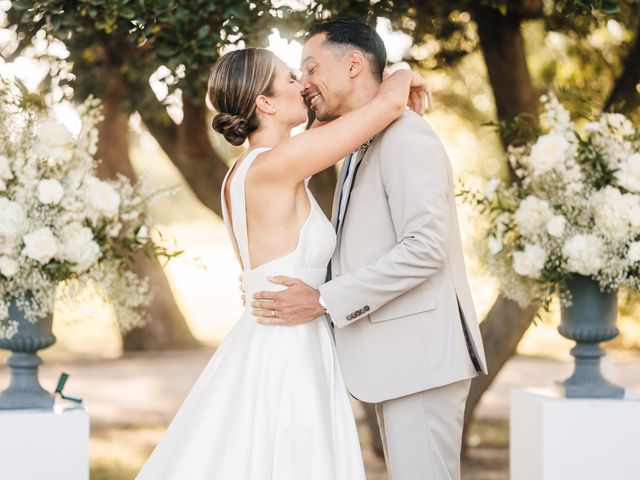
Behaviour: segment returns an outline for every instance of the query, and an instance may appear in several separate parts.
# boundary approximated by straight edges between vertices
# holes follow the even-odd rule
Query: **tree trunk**
[[[472,419],[474,411],[481,397],[491,384],[506,362],[514,354],[523,335],[530,325],[533,317],[538,309],[534,306],[523,310],[514,302],[500,296],[492,307],[485,320],[480,326],[487,358],[488,375],[480,375],[473,380],[467,403],[465,414],[465,429]]]
[[[141,256],[136,263],[136,273],[149,278],[154,294],[151,304],[147,308],[150,318],[150,323],[143,327],[135,329],[123,336],[123,347],[125,351],[177,348],[193,348],[200,344],[191,333],[183,316],[177,306],[162,268],[157,259],[149,260]],[[98,174],[104,178],[114,177],[118,173],[122,173],[132,180],[136,181],[136,176],[130,161],[128,149],[129,128],[128,116],[122,107],[122,100],[127,93],[121,81],[119,72],[107,72],[108,86],[103,99],[103,109],[104,119],[99,126],[99,142],[96,157],[100,159]]]
[[[489,80],[494,96],[498,120],[508,124],[519,118],[534,128],[538,122],[538,99],[529,73],[523,39],[520,28],[521,24],[520,17],[512,13],[504,15],[497,10],[489,7],[479,6],[475,9],[474,16],[477,24],[480,43],[488,73]],[[530,139],[533,129],[519,133],[512,129],[501,130],[501,139],[504,146]]]
[[[185,98],[183,104],[183,122],[176,126],[164,111],[143,111],[139,112],[147,128],[182,175],[198,199],[207,207],[218,215],[222,217],[220,190],[224,178],[227,172],[228,167],[224,160],[214,149],[208,136],[207,109],[204,102],[193,99]],[[164,109],[163,105],[159,105],[160,109]]]
[[[481,44],[490,82],[493,90],[499,121],[510,122],[523,113],[527,114],[527,119],[534,128],[538,118],[536,96],[527,66],[519,18],[511,15],[503,15],[497,10],[485,7],[476,7],[475,15]],[[473,380],[465,411],[465,436],[479,401],[508,359],[513,355],[520,340],[528,328],[538,308],[520,309],[516,303],[499,296],[481,325],[481,331],[484,343],[489,371],[489,375],[480,375]],[[515,133],[507,131],[501,131],[501,140],[505,147],[512,142],[526,140],[522,138],[515,138]]]
[[[615,111],[628,114],[632,112],[640,106],[640,30],[635,32],[635,39],[625,62],[623,72],[616,82],[604,106],[604,111]]]
[[[154,292],[154,296],[151,303],[147,309],[150,317],[150,323],[141,328],[136,328],[123,336],[123,347],[125,351],[180,349],[193,349],[201,346],[200,342],[194,337],[175,301],[165,274],[160,263],[157,258],[150,259],[140,255],[136,260],[136,270],[139,275],[148,277]]]

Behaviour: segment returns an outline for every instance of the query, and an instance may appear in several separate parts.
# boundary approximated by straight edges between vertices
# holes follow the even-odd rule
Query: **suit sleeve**
[[[382,306],[415,287],[444,267],[446,260],[446,245],[449,229],[449,208],[448,195],[453,194],[448,174],[448,158],[440,141],[428,125],[416,119],[411,122],[405,122],[384,133],[380,147],[380,170],[398,243],[392,249],[372,263],[327,282],[319,288],[322,298],[326,303],[333,322],[338,328],[342,328],[374,312]]]

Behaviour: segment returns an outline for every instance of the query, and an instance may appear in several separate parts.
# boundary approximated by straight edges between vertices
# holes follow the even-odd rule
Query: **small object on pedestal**
[[[568,307],[562,307],[561,316],[561,324],[558,328],[559,333],[566,338],[576,341],[576,346],[570,350],[575,359],[575,370],[571,377],[562,383],[567,398],[624,398],[624,388],[613,384],[604,378],[600,369],[600,359],[606,352],[598,343],[613,339],[618,335],[619,331],[615,325],[617,313],[617,292],[605,293],[601,291],[598,282],[584,276],[576,276],[569,281],[567,286],[572,296],[572,304]]]
[[[18,322],[18,332],[9,339],[0,339],[0,348],[7,349],[13,352],[7,361],[11,371],[11,378],[9,387],[0,393],[0,410],[13,409],[52,409],[54,402],[54,397],[39,384],[37,370],[42,361],[36,352],[54,344],[56,339],[52,332],[52,314],[33,323],[29,322],[25,317],[24,312],[16,305],[16,301],[12,299],[9,305],[9,318]]]
[[[82,398],[64,394],[63,391],[65,385],[70,375],[65,372],[62,372],[59,378],[58,383],[54,392],[54,396],[59,394],[61,399],[70,401],[75,403],[82,404],[83,400]]]

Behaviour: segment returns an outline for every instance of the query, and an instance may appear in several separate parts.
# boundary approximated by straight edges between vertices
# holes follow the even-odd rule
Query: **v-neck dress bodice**
[[[138,476],[138,480],[343,480],[365,480],[365,476],[357,430],[349,398],[337,360],[330,328],[323,316],[298,326],[270,326],[258,324],[249,306],[204,369],[167,431]],[[254,268],[250,267],[245,198],[245,178],[256,156],[267,149],[254,149],[235,168],[233,176],[227,175],[222,190],[224,220],[242,265],[245,294],[249,302],[254,292],[265,290],[278,290],[279,286],[269,282],[267,276],[282,275],[298,278],[315,287],[325,282],[326,268],[334,250],[336,239],[334,229],[305,185],[310,204],[309,214],[299,232],[297,247],[287,254]],[[226,204],[224,191],[229,177],[230,206]]]

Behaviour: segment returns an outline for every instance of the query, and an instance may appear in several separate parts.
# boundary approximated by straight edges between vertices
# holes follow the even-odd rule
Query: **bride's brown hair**
[[[211,69],[208,82],[208,101],[218,113],[214,118],[212,123],[213,129],[222,134],[228,142],[234,145],[242,145],[249,134],[258,129],[259,123],[256,111],[256,100],[259,95],[273,95],[272,86],[276,68],[276,56],[271,52],[265,49],[247,48],[230,52],[222,56]]]

